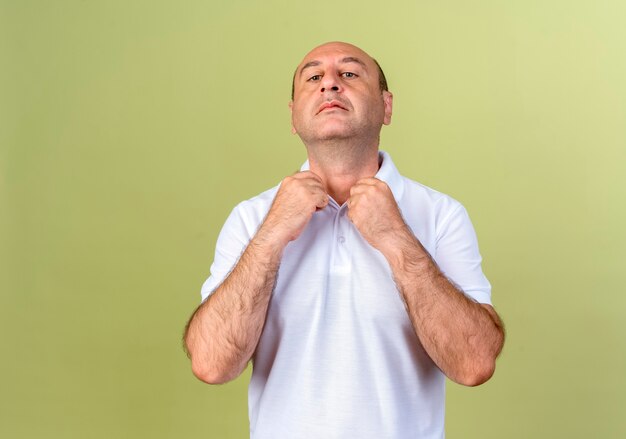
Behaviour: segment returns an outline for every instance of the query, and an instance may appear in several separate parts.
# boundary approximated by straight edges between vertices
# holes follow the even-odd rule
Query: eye
[[[350,79],[358,77],[359,76],[352,72],[345,72],[340,75],[346,78]]]
[[[307,81],[319,81],[321,79],[321,75],[317,74],[319,75],[314,75],[310,77]]]

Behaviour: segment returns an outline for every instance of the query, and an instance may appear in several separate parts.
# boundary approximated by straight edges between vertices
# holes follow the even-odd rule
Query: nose
[[[322,81],[320,85],[320,92],[323,93],[327,91],[340,92],[340,85],[338,79],[333,75],[324,75]]]

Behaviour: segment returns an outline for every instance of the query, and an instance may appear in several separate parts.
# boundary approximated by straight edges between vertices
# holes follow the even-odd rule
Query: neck
[[[340,205],[344,204],[349,197],[351,188],[358,180],[374,176],[378,171],[379,167],[378,148],[377,144],[367,147],[334,142],[330,144],[326,142],[323,144],[307,145],[310,170],[323,180],[328,194]]]

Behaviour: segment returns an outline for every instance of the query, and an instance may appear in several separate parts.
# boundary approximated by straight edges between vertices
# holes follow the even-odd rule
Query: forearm
[[[255,351],[262,332],[270,299],[274,288],[283,251],[286,245],[297,238],[318,209],[323,209],[329,202],[321,178],[308,170],[291,175],[283,180],[265,219],[232,271],[207,300],[197,308],[187,325],[184,338],[187,351],[192,361],[192,370],[197,377],[209,383],[222,383],[237,377],[243,370]]]
[[[393,247],[386,251],[396,283],[406,304],[408,313],[416,333],[425,350],[442,371],[453,381],[467,385],[477,385],[489,380],[495,368],[495,360],[503,345],[504,334],[501,322],[491,307],[477,303],[466,296],[445,277],[427,252],[408,229]]]
[[[205,302],[200,305],[188,323],[185,338],[185,343],[192,362],[192,370],[197,377],[208,383],[222,383],[236,378],[245,368],[255,350],[262,331],[270,298],[275,284],[281,253],[259,233],[250,243],[233,270],[224,281]]]

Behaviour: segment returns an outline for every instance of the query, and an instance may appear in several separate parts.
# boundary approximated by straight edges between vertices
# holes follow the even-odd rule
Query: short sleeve
[[[247,232],[244,219],[242,217],[242,212],[241,205],[237,205],[233,210],[227,219],[217,239],[214,259],[210,269],[210,276],[204,283],[201,290],[202,301],[206,300],[213,292],[225,279],[232,270],[238,261],[241,255],[247,246],[251,238]]]
[[[468,214],[466,210],[462,205],[458,204],[442,222],[437,231],[436,253],[435,260],[444,274],[453,282],[468,296],[480,303],[491,304],[491,285],[483,273],[481,266],[482,258],[480,254],[476,235]]]

